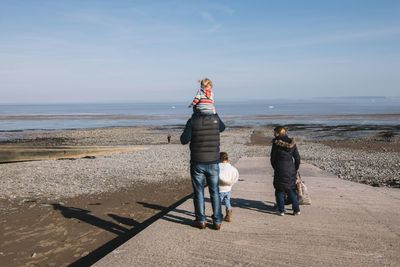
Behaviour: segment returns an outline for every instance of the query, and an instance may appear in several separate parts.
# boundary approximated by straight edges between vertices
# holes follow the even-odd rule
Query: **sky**
[[[215,100],[245,100],[287,98],[362,96],[400,97],[400,1],[376,0],[341,0],[331,1],[309,0],[196,1],[134,1],[82,1],[0,0],[0,103],[126,102],[190,102],[199,87],[198,80],[207,77],[213,80]]]

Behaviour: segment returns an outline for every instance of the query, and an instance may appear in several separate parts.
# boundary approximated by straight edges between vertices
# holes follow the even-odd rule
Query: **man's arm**
[[[215,114],[218,116],[219,122],[219,131],[222,132],[224,131],[226,127],[222,120],[220,118],[218,114]]]
[[[190,118],[187,122],[184,130],[180,137],[180,140],[182,145],[188,144],[191,140],[192,135],[191,124],[191,120]]]

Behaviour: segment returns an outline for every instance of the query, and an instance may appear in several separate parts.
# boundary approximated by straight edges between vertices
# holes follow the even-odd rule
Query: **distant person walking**
[[[167,139],[168,145],[171,141],[171,134],[169,133],[168,132]]]
[[[191,179],[194,193],[193,199],[194,203],[195,217],[194,226],[204,230],[206,226],[204,188],[206,181],[208,185],[213,212],[212,216],[214,229],[219,230],[221,227],[222,219],[221,204],[219,194],[219,166],[220,132],[225,131],[225,126],[217,114],[212,114],[194,113],[191,118],[187,121],[185,128],[180,138],[181,143],[184,145],[190,143],[190,149],[191,153],[190,166]]]
[[[220,170],[219,181],[219,187],[221,203],[225,204],[226,210],[226,215],[224,219],[227,222],[231,222],[232,217],[231,194],[232,186],[238,181],[239,177],[239,173],[237,169],[229,163],[228,153],[224,152],[220,152],[220,162],[219,166]]]
[[[270,157],[271,164],[274,170],[274,178],[273,183],[275,190],[275,194],[278,211],[278,215],[282,216],[285,215],[285,210],[284,206],[285,202],[285,195],[286,193],[292,203],[293,215],[300,215],[300,210],[295,189],[296,189],[296,175],[300,165],[300,156],[296,145],[293,139],[289,138],[286,133],[286,129],[282,126],[279,126],[274,129],[274,135],[275,137],[272,142],[271,156]]]

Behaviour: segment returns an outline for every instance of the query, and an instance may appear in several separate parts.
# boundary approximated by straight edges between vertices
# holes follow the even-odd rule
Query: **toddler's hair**
[[[208,86],[208,85],[212,87],[213,85],[212,86],[212,81],[210,79],[206,78],[205,78],[201,80],[199,80],[199,82],[201,86],[201,88],[204,88]]]
[[[225,152],[220,152],[220,162],[228,161],[228,154]]]

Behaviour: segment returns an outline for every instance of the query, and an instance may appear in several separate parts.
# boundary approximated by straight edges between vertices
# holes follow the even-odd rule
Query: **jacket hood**
[[[296,145],[295,141],[287,136],[286,136],[279,138],[275,138],[273,141],[274,144],[280,147],[287,149],[292,149]]]

